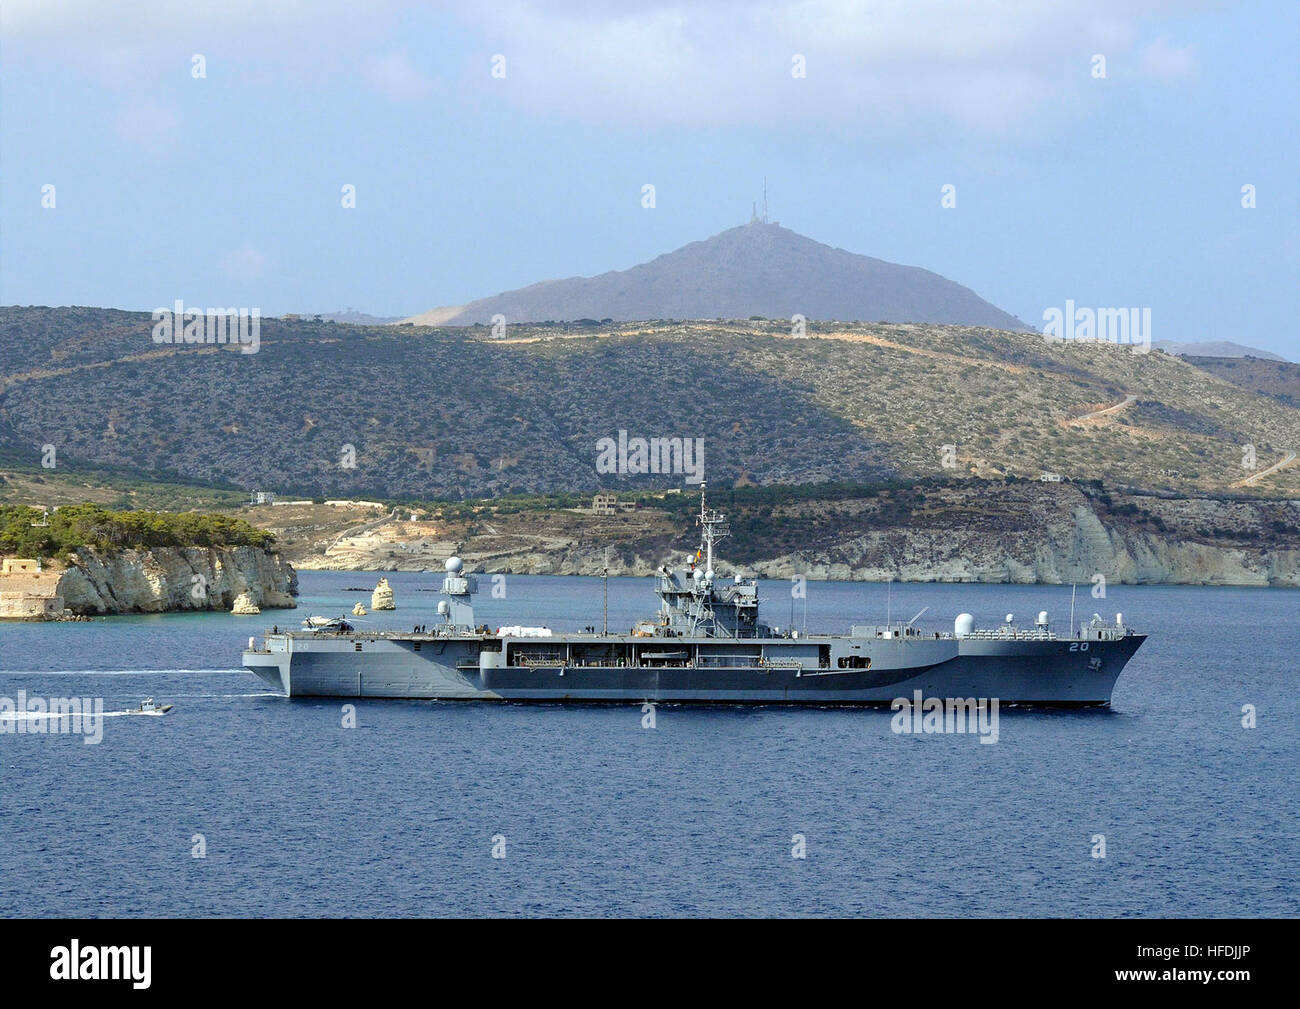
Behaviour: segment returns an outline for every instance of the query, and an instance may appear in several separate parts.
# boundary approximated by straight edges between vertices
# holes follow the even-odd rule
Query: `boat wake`
[[[38,721],[42,720],[65,719],[76,717],[88,717],[80,713],[52,712],[0,712],[0,722]],[[93,717],[115,717],[141,714],[137,711],[122,710],[120,711],[105,711]]]
[[[248,671],[241,668],[225,668],[221,669],[165,669],[143,670],[136,669],[110,670],[89,669],[85,670],[0,670],[0,676],[148,676],[171,675],[217,675],[221,674],[242,675]]]

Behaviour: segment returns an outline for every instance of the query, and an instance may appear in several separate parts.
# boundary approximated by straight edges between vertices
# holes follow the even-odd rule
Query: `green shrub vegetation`
[[[48,515],[46,526],[40,510],[22,506],[0,506],[0,553],[42,558],[66,555],[80,547],[93,547],[101,550],[166,547],[267,547],[274,543],[275,536],[240,519],[223,515],[142,511],[116,511],[90,504],[64,506]]]

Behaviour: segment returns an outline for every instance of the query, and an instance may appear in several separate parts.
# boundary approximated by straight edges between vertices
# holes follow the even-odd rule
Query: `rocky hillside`
[[[550,280],[459,306],[436,309],[407,320],[416,324],[451,325],[490,324],[498,314],[511,323],[590,319],[611,321],[676,320],[761,317],[789,319],[796,314],[812,320],[928,322],[1018,329],[1024,324],[964,287],[925,269],[891,263],[828,246],[776,225],[755,220],[631,268],[590,277]]]
[[[811,542],[774,557],[754,558],[754,570],[769,577],[788,577],[792,570],[819,579],[1040,583],[1196,584],[1300,587],[1300,502],[1250,502],[1095,493],[1073,485],[1023,485],[1008,488],[991,499],[971,496],[967,489],[950,489],[911,500],[908,493],[881,501],[834,505],[841,513],[835,539],[814,534]],[[822,527],[814,509],[794,512],[814,529]]]
[[[847,487],[736,490],[710,494],[710,502],[728,513],[732,534],[721,549],[722,569],[785,579],[797,574],[816,579],[1097,584],[1098,575],[1108,583],[1300,586],[1300,501],[1144,495],[1107,492],[1091,485],[1029,481],[952,481],[887,488]],[[644,498],[635,511],[603,517],[586,508],[533,507],[484,502],[413,520],[397,514],[312,538],[322,521],[314,509],[255,509],[246,518],[267,522],[301,567],[361,570],[438,570],[454,552],[484,572],[598,574],[606,561],[615,575],[646,575],[695,544],[696,495]]]
[[[149,315],[79,309],[0,309],[0,462],[39,469],[47,457],[61,470],[94,465],[143,479],[255,488],[294,496],[459,499],[518,493],[589,492],[602,487],[625,491],[689,486],[683,473],[602,472],[598,466],[601,438],[701,438],[705,475],[711,486],[1013,475],[1036,479],[1044,470],[1114,485],[1184,493],[1218,493],[1300,448],[1300,410],[1275,396],[1225,380],[1180,358],[1107,344],[1048,343],[1040,334],[954,326],[811,324],[802,339],[783,321],[509,326],[501,340],[488,328],[361,327],[326,323],[265,320],[258,354],[244,354],[206,345],[155,346]],[[1289,465],[1250,487],[1252,492],[1300,495],[1300,466]]]
[[[1197,367],[1225,381],[1256,394],[1270,397],[1291,408],[1300,408],[1300,364],[1274,359],[1247,357],[1223,357],[1187,356],[1186,359]]]

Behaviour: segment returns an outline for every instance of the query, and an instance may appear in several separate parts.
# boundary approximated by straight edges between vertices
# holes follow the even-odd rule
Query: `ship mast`
[[[702,546],[706,554],[706,561],[705,570],[706,574],[714,571],[713,558],[714,543],[730,535],[729,527],[723,514],[715,511],[710,511],[706,504],[706,484],[701,482],[700,514],[697,523],[701,528]]]
[[[606,547],[603,554],[602,575],[604,592],[603,613],[603,620],[602,635],[607,637],[608,633],[608,548]]]

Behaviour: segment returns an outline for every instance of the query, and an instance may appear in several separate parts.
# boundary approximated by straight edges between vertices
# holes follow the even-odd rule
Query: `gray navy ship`
[[[545,627],[488,627],[475,624],[472,601],[478,582],[457,557],[448,559],[438,607],[440,623],[409,632],[358,630],[344,618],[307,620],[303,631],[266,633],[260,649],[251,638],[242,663],[267,683],[290,697],[309,696],[548,702],[627,702],[885,705],[920,690],[923,697],[999,699],[999,703],[1052,706],[1108,706],[1119,675],[1147,636],[1128,628],[1119,614],[1112,625],[1098,616],[1062,635],[1052,629],[1046,613],[1040,613],[1033,627],[1018,627],[1009,614],[1004,625],[977,629],[970,614],[957,615],[951,631],[921,631],[915,622],[852,626],[848,634],[820,634],[773,628],[760,620],[757,582],[737,575],[726,579],[715,577],[715,545],[729,533],[724,515],[709,509],[701,489],[698,548],[680,567],[661,566],[655,577],[659,612],[622,633],[554,632]]]

